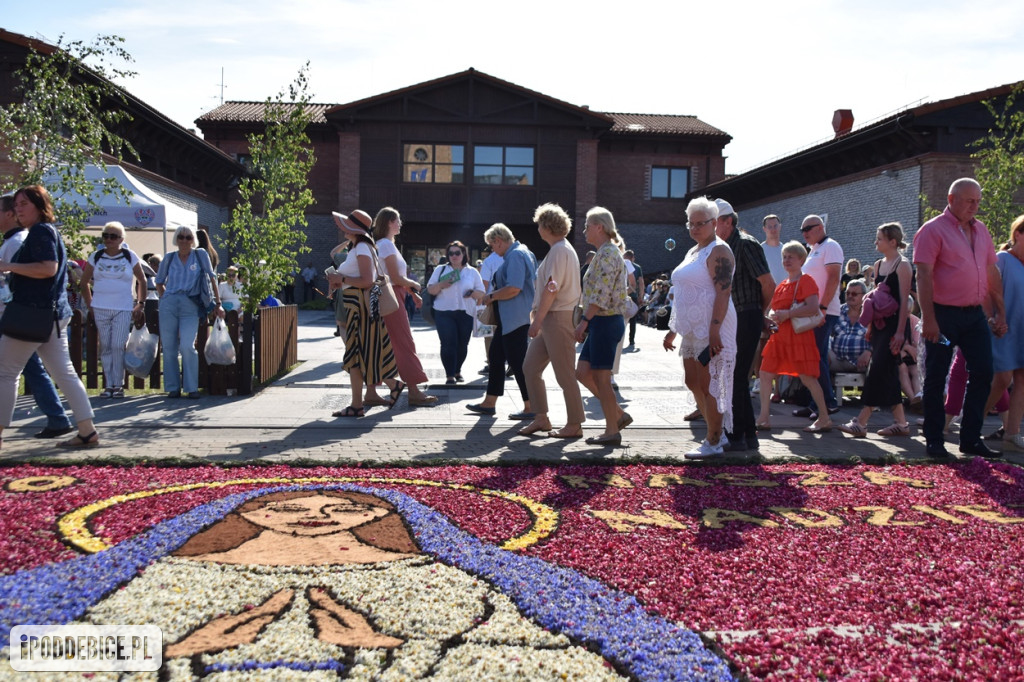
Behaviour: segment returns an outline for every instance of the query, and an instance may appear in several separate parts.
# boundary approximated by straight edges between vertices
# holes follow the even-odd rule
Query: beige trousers
[[[532,411],[539,414],[548,413],[548,404],[543,372],[550,363],[564,396],[567,413],[567,424],[584,423],[585,417],[580,389],[575,374],[576,352],[571,310],[548,312],[541,325],[541,333],[530,341],[523,367]]]

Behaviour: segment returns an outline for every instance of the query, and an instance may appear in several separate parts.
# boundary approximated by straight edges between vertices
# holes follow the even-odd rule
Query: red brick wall
[[[337,159],[337,208],[342,212],[347,212],[353,210],[360,205],[360,137],[358,133],[338,132]]]

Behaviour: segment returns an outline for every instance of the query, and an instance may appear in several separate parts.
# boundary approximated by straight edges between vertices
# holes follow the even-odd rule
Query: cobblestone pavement
[[[329,313],[300,311],[299,365],[284,377],[249,397],[205,397],[199,401],[169,400],[159,395],[133,396],[117,401],[92,398],[103,445],[93,450],[65,450],[52,441],[31,438],[45,423],[30,397],[19,397],[12,426],[4,431],[0,461],[8,464],[44,458],[69,461],[183,459],[213,463],[270,462],[365,462],[375,464],[449,461],[469,463],[617,461],[653,458],[683,462],[682,454],[705,436],[704,422],[686,422],[683,417],[695,407],[692,395],[684,388],[678,355],[661,349],[662,332],[638,326],[636,350],[624,353],[616,380],[622,404],[635,421],[623,434],[623,446],[614,449],[588,445],[582,441],[517,436],[521,424],[506,417],[523,406],[514,380],[508,380],[495,417],[480,417],[465,408],[484,397],[486,378],[478,373],[485,364],[483,340],[473,339],[463,371],[468,383],[445,387],[435,329],[418,322],[413,335],[431,383],[427,391],[441,398],[432,408],[410,408],[405,393],[393,410],[374,406],[363,419],[333,419],[331,412],[348,406],[351,395],[347,375],[339,369],[344,343],[334,335],[334,319]],[[925,460],[923,440],[915,426],[911,438],[887,439],[872,434],[889,423],[888,415],[874,415],[869,438],[855,440],[837,431],[813,436],[798,430],[809,422],[791,415],[792,405],[774,405],[772,410],[774,431],[760,439],[760,450],[729,454],[718,462],[769,462],[805,458],[836,462],[863,461]],[[566,418],[559,389],[549,368],[546,374],[552,423],[560,426]],[[603,426],[598,402],[584,391],[587,414],[586,435],[598,435]],[[858,408],[848,405],[833,418],[838,424],[851,418]],[[984,432],[994,431],[999,422],[990,416]],[[1024,464],[1020,454],[1010,454],[1006,459]],[[947,448],[957,452],[954,432]]]

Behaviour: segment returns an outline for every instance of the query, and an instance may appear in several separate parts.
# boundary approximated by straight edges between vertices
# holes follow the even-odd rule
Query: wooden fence
[[[297,363],[297,306],[289,305],[270,308],[262,308],[257,316],[231,311],[226,314],[225,321],[236,349],[236,362],[234,366],[210,365],[205,362],[204,350],[210,327],[201,323],[195,344],[199,355],[199,386],[212,395],[251,394],[254,388]],[[86,387],[95,389],[101,386],[102,367],[99,357],[98,331],[91,313],[84,317],[80,311],[76,311],[67,329],[70,356],[74,366]],[[125,387],[137,389],[160,389],[162,385],[162,351],[147,378],[143,379],[126,374]],[[159,334],[159,325],[155,309],[147,310],[147,325],[151,333]]]

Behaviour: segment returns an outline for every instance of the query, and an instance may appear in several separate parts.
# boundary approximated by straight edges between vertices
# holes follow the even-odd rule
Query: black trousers
[[[984,407],[990,391],[993,377],[992,343],[988,323],[981,305],[965,308],[935,304],[935,315],[940,331],[949,340],[949,345],[926,342],[925,379],[923,387],[924,433],[927,444],[942,444],[945,420],[944,403],[945,382],[951,363],[954,347],[959,347],[964,355],[969,376],[959,435],[960,445],[972,446],[980,441],[984,417]]]
[[[733,421],[733,433],[746,438],[755,438],[757,434],[755,418],[749,386],[749,373],[759,344],[763,323],[763,313],[760,309],[737,311],[737,352],[733,383],[732,401]]]
[[[488,355],[488,364],[489,368],[487,390],[487,395],[500,396],[504,394],[505,372],[506,361],[512,371],[521,393],[521,397],[525,402],[529,399],[523,367],[529,339],[528,335],[529,325],[523,325],[504,334],[500,317],[500,313],[496,312],[498,320]]]

